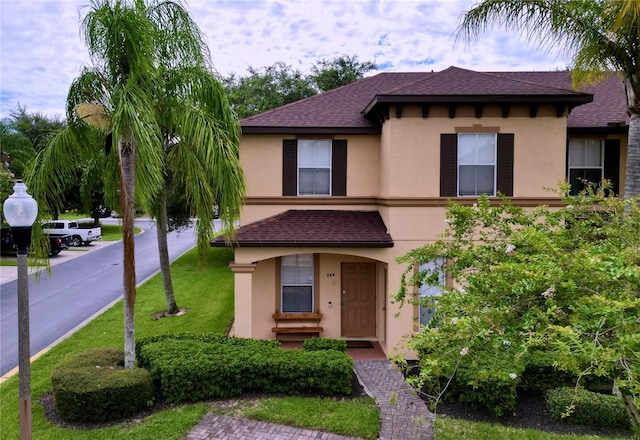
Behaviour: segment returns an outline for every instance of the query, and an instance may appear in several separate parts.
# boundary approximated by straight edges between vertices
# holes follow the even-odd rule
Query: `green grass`
[[[170,332],[227,333],[233,314],[233,274],[227,267],[232,255],[228,249],[208,249],[204,262],[200,262],[195,249],[189,252],[172,264],[173,281],[178,307],[190,309],[185,315],[155,320],[151,318],[153,313],[166,309],[160,274],[139,288],[136,301],[136,337]],[[161,412],[134,424],[87,431],[60,428],[52,424],[44,416],[43,409],[38,400],[50,390],[50,374],[53,367],[71,354],[97,347],[108,347],[123,348],[123,325],[122,304],[120,302],[43,355],[32,363],[33,439],[86,439],[97,440],[118,438],[135,440],[142,439],[179,439],[184,437],[210,406],[203,403],[183,406]],[[18,407],[18,376],[13,376],[0,386],[0,438],[19,438]]]
[[[122,226],[114,224],[101,224],[102,237],[101,239],[105,241],[116,241],[122,239]],[[141,232],[141,228],[135,227],[135,235]]]
[[[0,259],[0,266],[17,266],[17,259],[11,259],[13,260],[5,259]]]
[[[523,440],[590,440],[603,439],[604,437],[593,435],[561,435],[538,430],[514,428],[497,424],[474,422],[442,416],[437,416],[435,426],[435,438],[438,440],[457,440],[462,439],[485,440],[510,440],[514,439]],[[628,437],[616,437],[619,438],[630,438]]]
[[[132,440],[182,439],[211,407],[206,402],[179,406],[156,413],[140,421],[87,431],[61,428],[49,422],[45,417],[39,399],[50,391],[50,374],[53,367],[71,354],[97,347],[123,348],[122,306],[120,302],[33,362],[31,379],[33,410],[33,438],[47,440],[105,440],[114,438]],[[153,314],[166,309],[161,278],[158,274],[139,288],[136,303],[136,337],[159,334],[185,332],[226,334],[233,318],[233,275],[227,266],[232,257],[231,250],[214,248],[207,250],[204,261],[200,261],[195,250],[190,251],[172,264],[172,275],[178,306],[190,310],[185,315],[153,320]],[[290,397],[273,398],[258,399],[255,404],[246,405],[235,413],[245,417],[375,440],[379,430],[379,411],[371,399],[333,399]],[[526,430],[485,423],[476,423],[439,416],[436,422],[436,440],[471,439],[587,440],[602,438],[595,436],[564,436],[533,430]],[[18,406],[18,375],[0,384],[0,439],[19,438]]]
[[[268,398],[259,400],[255,406],[250,406],[241,410],[241,414],[248,418],[292,426],[323,431],[351,437],[360,437],[369,440],[374,440],[378,438],[380,423],[380,413],[374,399],[370,398],[342,399],[288,397],[284,398]]]

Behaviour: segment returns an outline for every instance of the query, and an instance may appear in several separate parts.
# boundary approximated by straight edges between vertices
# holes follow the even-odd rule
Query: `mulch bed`
[[[158,400],[153,406],[127,418],[99,423],[85,423],[68,421],[59,416],[55,407],[54,397],[52,393],[47,393],[39,401],[44,410],[45,418],[57,426],[70,429],[85,430],[99,429],[117,425],[129,426],[133,426],[141,422],[147,417],[157,412],[179,406],[181,404],[169,404]],[[248,404],[254,404],[260,399],[270,397],[288,397],[270,394],[256,394],[243,395],[236,398],[214,400],[210,402],[213,407],[225,409],[230,412],[235,408],[245,406]],[[354,373],[351,380],[352,386],[352,394],[345,397],[352,398],[366,397],[367,395],[364,389]]]
[[[520,428],[532,429],[561,434],[574,434],[593,435],[613,437],[633,437],[630,430],[599,429],[580,425],[570,425],[554,419],[548,414],[543,396],[534,393],[522,392],[518,394],[515,414],[498,417],[485,410],[475,410],[464,404],[452,402],[441,402],[437,408],[437,415],[462,419],[477,422],[485,422]]]
[[[485,410],[475,410],[464,404],[452,402],[441,402],[437,408],[437,415],[467,420],[475,422],[483,422],[494,423],[512,427],[533,429],[560,434],[574,434],[595,435],[613,437],[632,437],[630,430],[614,430],[600,429],[577,425],[571,425],[557,421],[548,414],[543,397],[536,394],[523,392],[518,395],[516,410],[514,414],[502,417],[497,417]],[[85,430],[97,429],[117,425],[135,425],[153,413],[174,407],[179,405],[156,402],[154,406],[129,418],[101,423],[90,424],[69,422],[59,417],[55,409],[53,394],[47,394],[39,400],[44,409],[45,417],[50,421],[58,426],[65,428]],[[253,394],[241,396],[236,399],[215,400],[210,402],[214,407],[231,409],[239,405],[242,406],[266,397],[279,397],[273,395]],[[352,398],[368,396],[354,374],[352,378]]]

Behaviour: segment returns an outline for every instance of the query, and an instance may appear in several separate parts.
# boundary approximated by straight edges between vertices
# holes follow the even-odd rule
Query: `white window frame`
[[[318,196],[323,197],[332,195],[332,151],[332,141],[329,139],[316,139],[310,140],[302,139],[298,141],[298,148],[297,155],[298,153],[297,176],[297,192],[298,196]],[[300,186],[301,177],[300,174],[302,169],[324,170],[328,170],[328,193],[315,193],[315,188],[313,193],[302,193]],[[329,154],[328,164],[320,164],[314,163],[312,166],[301,166],[301,149],[302,147],[311,143],[314,143],[314,162],[315,162],[315,147],[317,147],[319,143],[328,144]]]
[[[421,272],[426,270],[433,271],[438,271],[438,276],[441,286],[429,286],[422,283],[419,288],[418,323],[421,326],[428,326],[435,314],[435,305],[422,305],[422,298],[429,297],[437,297],[442,294],[446,283],[446,263],[444,258],[440,257],[436,259],[420,265],[418,269]]]
[[[312,313],[315,309],[315,258],[314,254],[294,254],[280,257],[280,311],[283,313]],[[311,287],[311,306],[309,311],[286,311],[284,305],[284,287]],[[294,283],[285,283],[285,277],[283,273],[285,267],[297,267],[296,271],[299,272],[300,263],[299,265],[300,256],[310,257],[311,263],[311,277],[305,282],[298,281]],[[295,265],[285,264],[289,261],[286,261],[295,259]],[[299,278],[299,274],[295,277]]]
[[[475,197],[485,193],[478,193],[477,188],[475,194],[460,194],[460,166],[487,166],[489,165],[493,167],[493,192],[487,195],[492,196],[496,196],[497,180],[497,133],[458,133],[458,138],[457,143],[458,147],[457,166],[457,193],[458,197]],[[476,157],[477,155],[477,136],[493,136],[493,143],[494,147],[493,152],[493,158],[492,162],[478,162],[477,160],[474,162],[462,162],[460,159],[460,142],[462,137],[476,136]]]
[[[593,182],[599,184],[604,176],[604,139],[569,139],[569,142],[567,156],[567,180],[571,181],[571,171],[576,169],[581,170],[596,169],[600,169],[600,177],[599,182]],[[596,166],[590,165],[586,165],[586,148],[588,143],[592,143],[594,142],[599,143],[600,155],[600,164]],[[585,163],[580,165],[572,164],[571,160],[572,154],[571,155],[572,146],[577,146],[580,142],[585,150],[584,155],[585,159]]]

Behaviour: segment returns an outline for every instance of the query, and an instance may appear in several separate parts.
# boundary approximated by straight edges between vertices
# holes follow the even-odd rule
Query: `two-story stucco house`
[[[248,196],[234,241],[235,307],[235,335],[256,338],[298,338],[314,334],[326,337],[377,341],[386,353],[400,347],[405,336],[415,331],[430,316],[418,306],[401,308],[393,301],[404,268],[396,263],[396,257],[437,238],[444,231],[447,200],[473,203],[481,193],[508,195],[518,206],[557,205],[561,199],[547,190],[567,178],[578,187],[582,178],[597,181],[604,177],[612,181],[617,192],[623,188],[627,135],[627,119],[623,84],[615,75],[584,92],[572,90],[569,72],[503,72],[483,73],[452,67],[438,73],[382,73],[347,86],[241,120],[240,158],[247,178]],[[212,246],[225,246],[223,238],[214,240]]]

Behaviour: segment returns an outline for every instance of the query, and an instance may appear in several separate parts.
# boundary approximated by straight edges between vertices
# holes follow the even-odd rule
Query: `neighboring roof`
[[[393,247],[394,243],[382,219],[377,211],[314,210],[289,210],[271,217],[246,225],[239,228],[232,242],[233,247],[346,247],[369,248],[386,248]],[[211,246],[218,247],[227,246],[224,237],[218,237],[211,242]]]
[[[582,87],[581,91],[593,94],[593,102],[576,107],[570,113],[568,119],[568,127],[575,129],[605,128],[628,126],[629,118],[627,111],[625,88],[622,79],[615,73],[611,73],[603,80],[592,86]],[[495,72],[495,74],[506,77],[535,82],[543,82],[554,87],[567,88],[572,88],[570,72],[566,71],[556,71],[554,72]]]
[[[569,71],[539,72],[479,72],[451,67],[440,72],[381,73],[346,86],[243,119],[241,123],[243,133],[342,134],[370,133],[376,134],[381,132],[381,123],[374,117],[367,119],[366,112],[372,113],[378,106],[393,103],[464,103],[500,102],[509,103],[563,103],[574,107],[568,117],[568,127],[577,129],[610,127],[628,123],[626,112],[626,97],[622,81],[614,74],[595,86],[579,91],[573,90]]]

